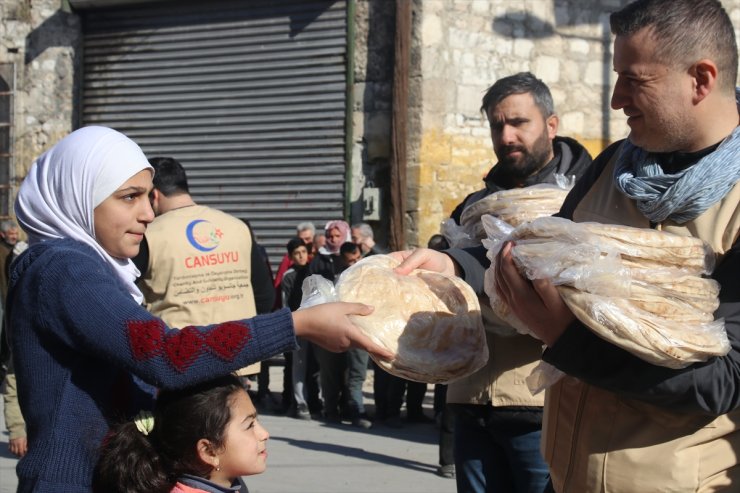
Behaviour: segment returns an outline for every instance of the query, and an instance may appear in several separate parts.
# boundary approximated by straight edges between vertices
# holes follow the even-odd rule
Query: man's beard
[[[513,179],[520,180],[527,178],[535,173],[548,163],[552,149],[552,145],[547,132],[544,132],[534,143],[531,152],[524,147],[519,145],[505,146],[499,150],[503,157],[499,159],[497,166],[502,167],[502,172],[507,176]],[[512,158],[508,157],[508,153],[513,151],[518,151],[522,153],[520,157],[516,158]]]

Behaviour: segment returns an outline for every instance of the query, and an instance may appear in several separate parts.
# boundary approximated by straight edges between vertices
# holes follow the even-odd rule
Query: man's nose
[[[611,99],[610,103],[612,109],[617,110],[624,108],[628,104],[629,100],[629,92],[626,87],[626,83],[621,76],[617,78]]]
[[[517,134],[516,130],[513,126],[509,125],[503,125],[501,133],[501,140],[504,145],[509,145],[517,141]]]

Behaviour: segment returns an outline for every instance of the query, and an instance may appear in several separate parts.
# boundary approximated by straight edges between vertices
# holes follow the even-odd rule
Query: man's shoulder
[[[232,215],[217,209],[206,206],[196,205],[191,207],[185,207],[169,211],[156,217],[149,226],[148,229],[154,228],[155,230],[159,228],[165,228],[173,224],[178,224],[189,221],[204,220],[216,222],[249,231],[248,225],[242,220]]]

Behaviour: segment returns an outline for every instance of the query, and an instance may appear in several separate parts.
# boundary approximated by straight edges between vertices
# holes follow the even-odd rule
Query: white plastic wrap
[[[672,368],[681,368],[695,362],[726,354],[730,348],[722,320],[715,321],[712,316],[718,305],[719,285],[714,281],[700,276],[712,270],[714,257],[708,246],[696,238],[679,236],[659,231],[591,223],[576,223],[560,218],[539,218],[512,230],[502,238],[499,221],[484,217],[483,222],[490,234],[487,242],[490,258],[495,258],[505,240],[515,241],[512,255],[521,272],[529,279],[548,279],[557,286],[563,299],[579,319],[599,336],[651,363]],[[485,277],[485,288],[494,311],[523,333],[531,333],[497,295],[493,272],[490,268]]]

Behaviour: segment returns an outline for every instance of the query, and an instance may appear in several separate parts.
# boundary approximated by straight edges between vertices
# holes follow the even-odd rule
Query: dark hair
[[[153,157],[148,160],[154,169],[153,186],[167,197],[180,194],[189,193],[189,188],[186,173],[182,165],[176,159],[169,157]]]
[[[651,27],[651,36],[657,41],[656,56],[665,63],[676,65],[681,68],[687,67],[703,58],[710,58],[718,65],[718,86],[725,91],[734,91],[738,68],[738,50],[733,25],[726,11],[718,0],[638,0],[611,14],[610,21],[612,33],[618,36],[630,36],[647,27]]]
[[[527,93],[531,94],[537,107],[545,118],[552,116],[555,112],[551,92],[546,84],[529,72],[522,72],[499,79],[487,90],[482,100],[480,111],[487,115],[491,108],[497,105],[504,99],[515,94],[523,94]]]
[[[134,421],[127,421],[112,429],[102,446],[99,460],[96,467],[93,488],[96,493],[169,493],[180,476],[185,473],[206,478],[213,468],[200,460],[197,451],[197,442],[201,439],[206,439],[217,449],[223,448],[225,439],[225,429],[231,418],[230,406],[236,393],[244,390],[237,377],[227,376],[180,390],[161,391],[158,395],[153,413],[155,425],[149,434],[145,435],[138,430]]]
[[[357,244],[350,242],[344,242],[340,247],[340,254],[349,254],[356,253],[359,251],[359,247]]]
[[[449,244],[447,240],[443,235],[439,234],[433,234],[428,241],[427,247],[431,249],[440,251],[441,250],[445,250],[449,248]]]
[[[306,244],[301,238],[295,237],[296,238],[291,238],[288,242],[286,246],[288,253],[288,255],[292,255],[293,251],[300,247],[304,247],[309,248]]]

